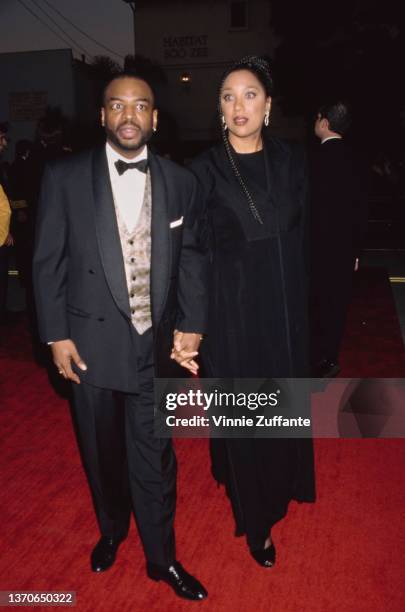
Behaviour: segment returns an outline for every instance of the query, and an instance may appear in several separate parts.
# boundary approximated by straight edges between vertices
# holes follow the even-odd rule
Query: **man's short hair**
[[[329,129],[334,132],[343,135],[347,132],[351,124],[351,114],[349,106],[346,102],[340,101],[335,102],[323,105],[318,110],[321,119],[326,118],[329,123]]]
[[[153,88],[148,79],[143,76],[144,75],[137,74],[133,72],[127,71],[123,71],[115,74],[105,82],[102,91],[101,102],[104,107],[105,101],[105,94],[107,89],[111,83],[119,79],[130,78],[140,80],[145,82],[150,88],[152,92],[153,96],[153,102],[155,102],[155,93]]]

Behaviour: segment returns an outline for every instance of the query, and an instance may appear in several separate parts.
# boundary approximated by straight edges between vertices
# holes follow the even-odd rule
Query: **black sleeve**
[[[51,167],[46,167],[42,181],[36,228],[35,245],[33,261],[33,280],[40,336],[43,342],[56,341],[69,338],[69,330],[66,311],[66,298],[67,264],[68,257],[66,244],[67,240],[67,223],[61,190],[58,184]]]
[[[195,177],[191,176],[192,187],[184,221],[182,250],[180,255],[178,293],[179,316],[177,322],[177,329],[184,332],[205,333],[207,329],[208,305],[208,253],[206,241],[206,212],[205,199],[201,188]]]

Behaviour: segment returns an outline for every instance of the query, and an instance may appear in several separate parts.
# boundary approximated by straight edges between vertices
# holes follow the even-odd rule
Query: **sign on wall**
[[[163,53],[165,61],[176,60],[191,60],[199,58],[204,58],[208,56],[208,35],[187,35],[185,36],[167,36],[163,38]]]
[[[45,91],[34,92],[10,92],[9,97],[9,115],[10,121],[36,121],[44,115],[48,104],[48,93]]]

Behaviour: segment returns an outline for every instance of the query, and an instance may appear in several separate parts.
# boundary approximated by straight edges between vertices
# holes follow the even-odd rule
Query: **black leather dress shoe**
[[[174,561],[172,565],[166,569],[151,563],[147,563],[147,576],[153,580],[158,581],[162,580],[167,583],[174,591],[178,596],[190,600],[204,600],[208,595],[207,591],[198,580],[184,570],[182,566],[178,561]]]
[[[93,572],[102,572],[107,570],[114,564],[118,548],[123,540],[104,536],[102,536],[93,550],[91,556],[91,567]]]
[[[264,567],[271,567],[275,564],[276,550],[273,542],[269,547],[260,550],[250,551],[251,555],[256,561],[259,564]]]

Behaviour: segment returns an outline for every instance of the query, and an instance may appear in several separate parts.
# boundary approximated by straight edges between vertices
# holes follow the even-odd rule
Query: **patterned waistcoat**
[[[130,233],[120,214],[117,205],[115,207],[125,269],[132,323],[138,333],[142,334],[152,326],[151,311],[150,284],[151,252],[151,212],[152,206],[150,170],[147,171],[143,203],[136,226]]]

